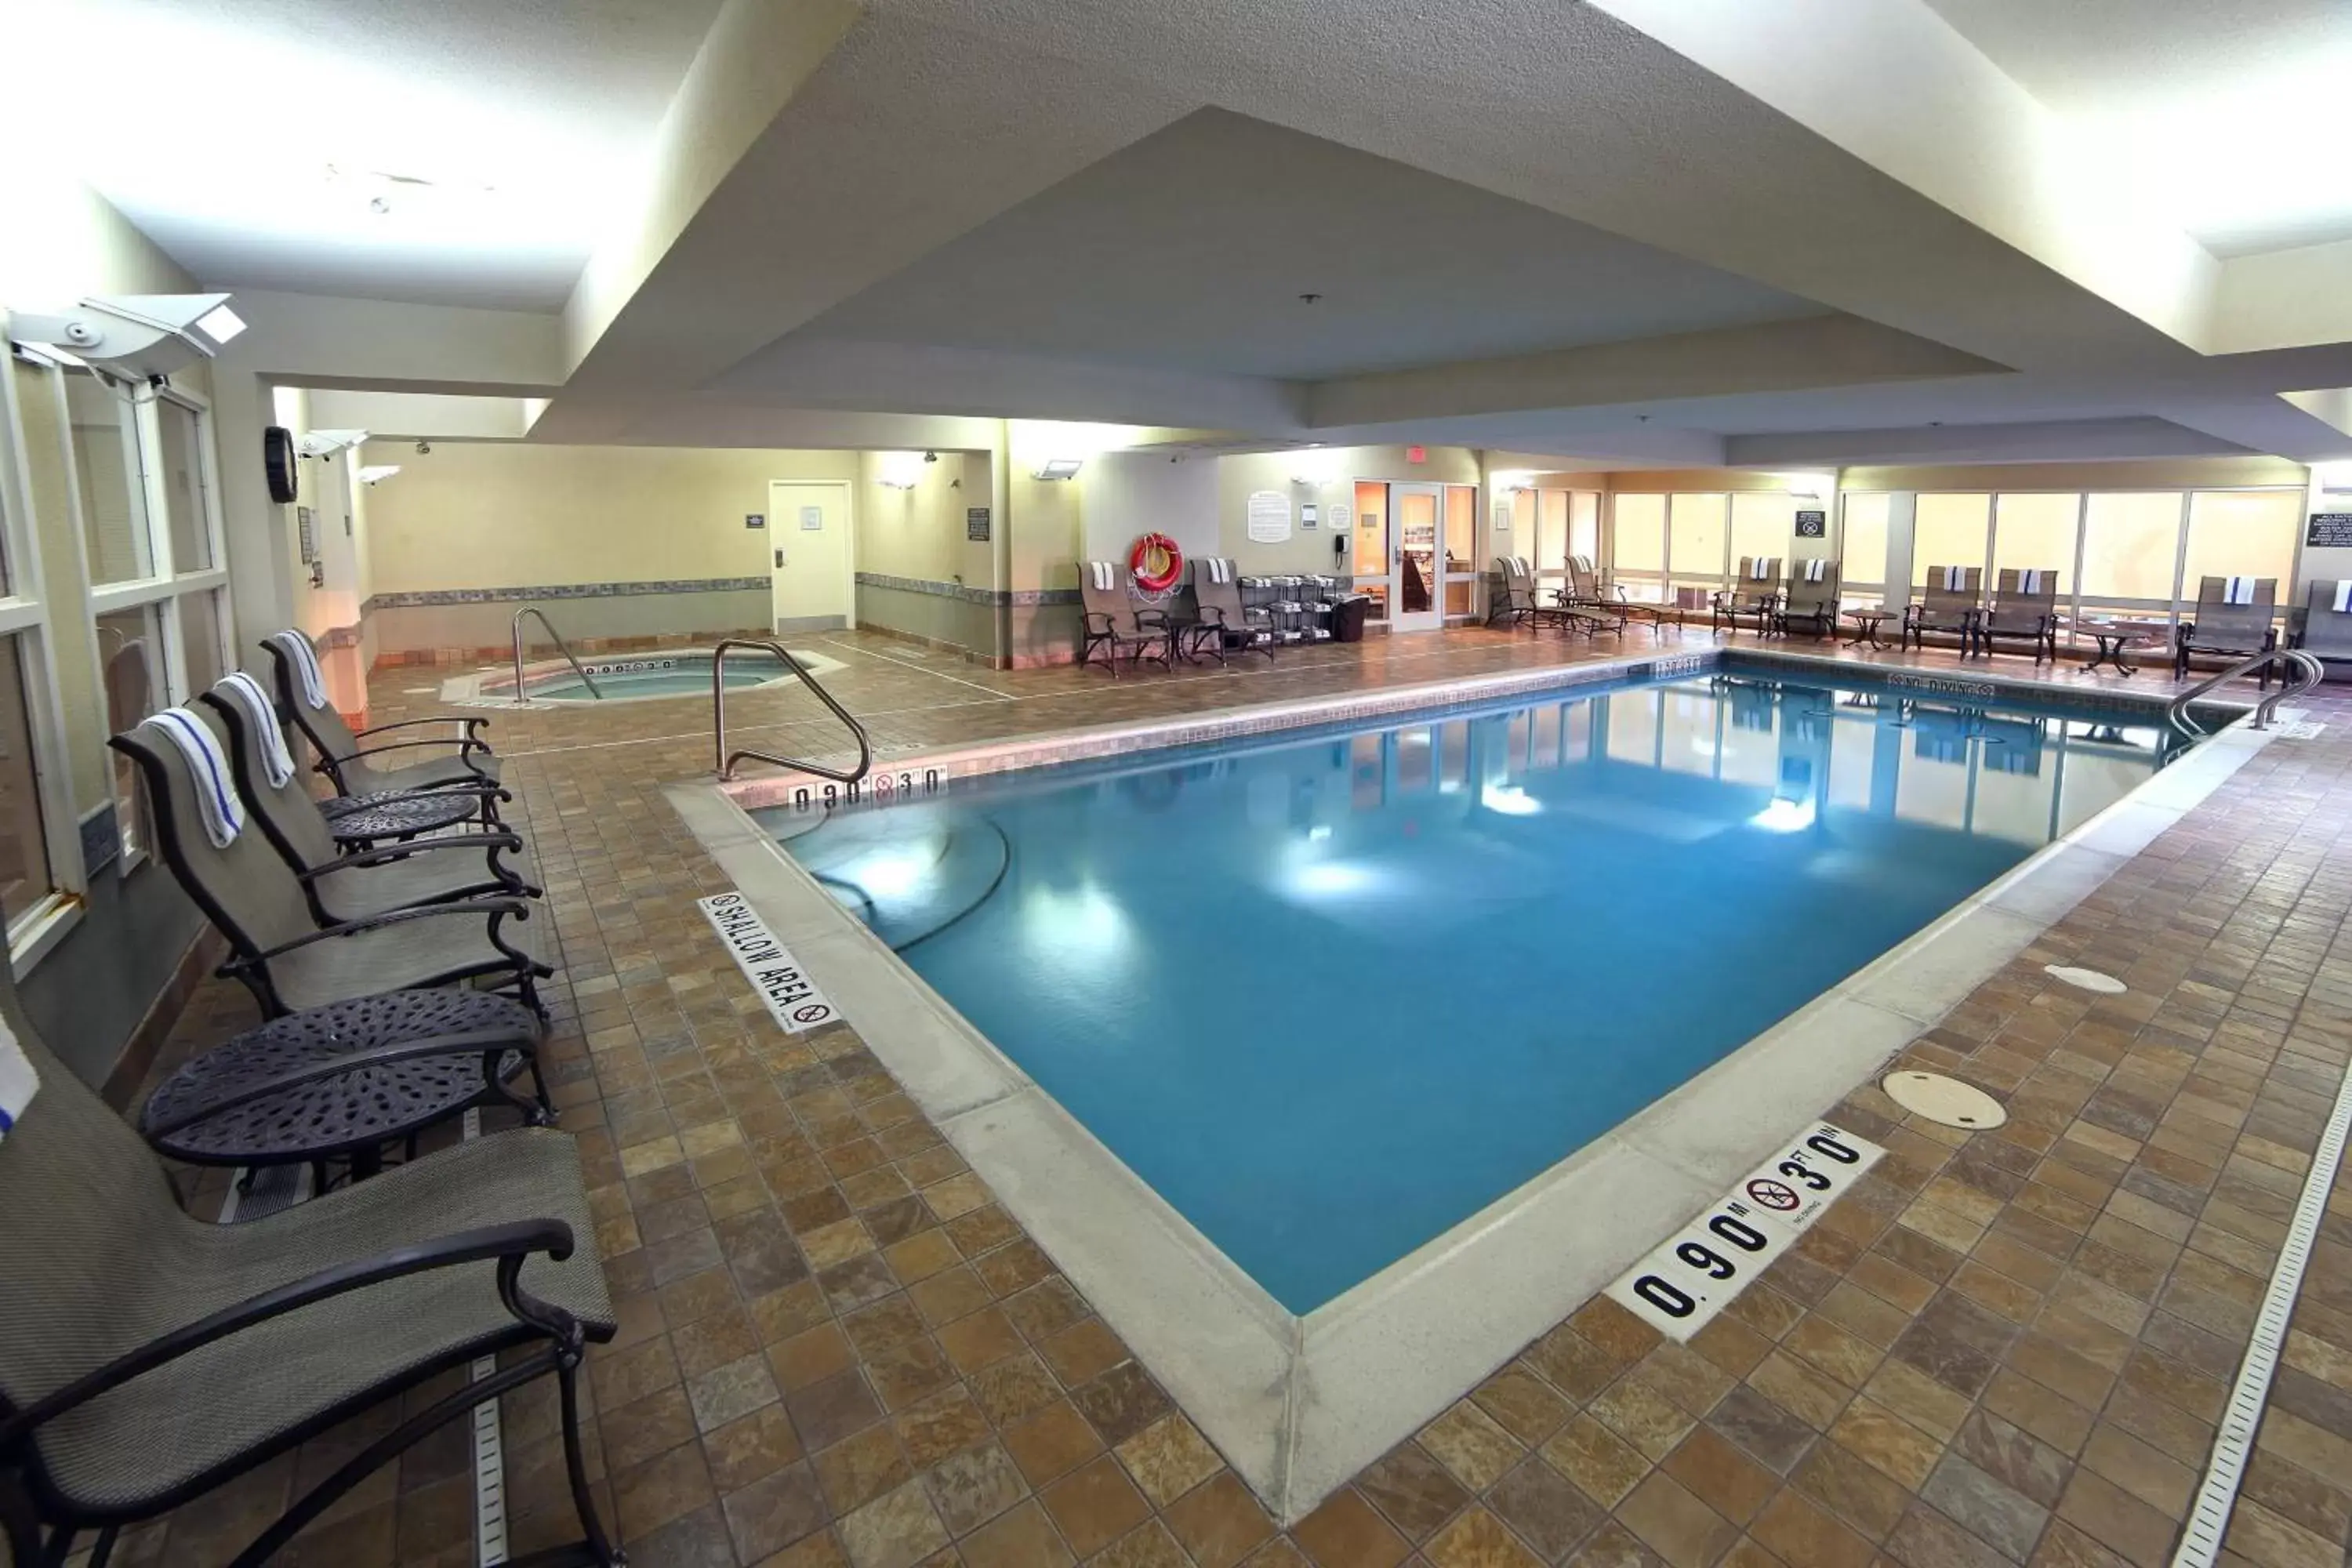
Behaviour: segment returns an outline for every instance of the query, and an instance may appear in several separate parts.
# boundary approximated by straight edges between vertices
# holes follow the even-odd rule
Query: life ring
[[[1181,576],[1183,563],[1181,550],[1174,541],[1164,534],[1154,532],[1140,536],[1131,549],[1129,560],[1130,573],[1136,586],[1143,592],[1150,594],[1163,593],[1174,587]]]

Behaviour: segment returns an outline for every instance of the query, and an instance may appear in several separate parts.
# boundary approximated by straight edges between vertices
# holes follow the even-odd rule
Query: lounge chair
[[[1238,573],[1232,558],[1201,556],[1192,563],[1192,582],[1199,619],[1190,630],[1191,644],[1184,651],[1196,654],[1203,647],[1214,651],[1222,664],[1228,651],[1258,652],[1272,661],[1277,639],[1270,625],[1252,622],[1240,595]]]
[[[540,890],[527,879],[527,867],[502,864],[503,855],[527,859],[523,839],[508,830],[474,831],[412,840],[356,854],[341,851],[315,799],[304,788],[276,712],[257,681],[239,671],[219,683],[201,700],[218,716],[227,734],[227,749],[236,787],[259,830],[298,877],[317,923],[332,924],[398,910],[485,897],[535,897]]]
[[[233,955],[219,972],[245,983],[268,1017],[354,997],[471,981],[508,988],[545,1016],[535,984],[552,970],[512,942],[504,922],[529,920],[526,900],[497,898],[373,914],[320,927],[303,881],[251,819],[236,793],[220,721],[208,709],[167,709],[109,742],[137,763],[148,789],[161,855],[180,884],[230,944]]]
[[[1996,639],[2026,640],[2032,645],[2035,662],[2057,660],[2057,602],[2059,572],[2055,569],[2004,569],[1998,574],[1993,605],[1979,618],[1978,645],[1989,654]]]
[[[275,687],[281,710],[310,742],[319,759],[315,765],[345,797],[449,786],[497,785],[499,763],[478,734],[489,721],[481,715],[450,715],[396,721],[353,731],[328,699],[314,650],[304,634],[289,630],[273,634],[261,644],[272,661]],[[424,727],[462,725],[462,734],[376,742],[378,737]],[[392,762],[371,761],[391,755]]]
[[[1842,568],[1838,562],[1825,558],[1790,563],[1787,587],[1773,624],[1784,634],[1801,626],[1818,638],[1834,634],[1841,608]]]
[[[2275,648],[2276,579],[2209,575],[2201,578],[2194,617],[2182,623],[2176,633],[2175,679],[2186,679],[2192,656],[2203,654],[2242,658]],[[2261,671],[2261,684],[2266,688],[2271,671],[2266,664]]]
[[[1092,660],[1098,648],[1114,679],[1118,676],[1118,659],[1124,654],[1130,665],[1149,658],[1172,672],[1175,632],[1161,608],[1138,605],[1129,595],[1127,567],[1107,560],[1080,562],[1082,612],[1078,664],[1082,668]]]
[[[519,1129],[476,1139],[264,1217],[215,1226],[183,1212],[163,1163],[40,1040],[0,972],[0,1020],[38,1089],[10,1095],[13,1121],[0,1144],[0,1523],[13,1563],[64,1563],[79,1536],[96,1531],[96,1558],[107,1555],[119,1528],[157,1517],[253,1470],[347,1418],[415,1396],[405,1420],[388,1419],[319,1484],[308,1488],[233,1561],[240,1568],[275,1560],[299,1530],[401,1453],[478,1407],[553,1373],[567,1479],[583,1538],[558,1560],[608,1564],[618,1561],[597,1517],[578,1425],[578,1377],[587,1343],[611,1341],[617,1323],[593,1244],[593,1221],[574,1141],[554,1129]],[[423,1392],[488,1355],[502,1363],[488,1379]]]
[[[1521,556],[1496,557],[1503,622],[1507,625],[1524,622],[1537,627],[1549,625],[1566,631],[1578,631],[1593,637],[1605,633],[1622,634],[1628,619],[1620,607],[1604,604],[1589,605],[1562,602],[1549,605],[1538,603],[1536,577],[1528,562]]]
[[[1899,645],[1924,648],[1924,635],[1931,631],[1957,637],[1964,658],[1973,650],[1981,610],[1983,574],[1981,567],[1929,566],[1923,599],[1906,606]]]
[[[1780,557],[1740,557],[1737,582],[1729,588],[1715,591],[1710,597],[1710,628],[1727,626],[1735,633],[1741,616],[1753,617],[1759,637],[1769,628],[1781,598]]]
[[[1644,622],[1657,637],[1665,622],[1661,606],[1632,600],[1622,586],[1606,583],[1589,556],[1570,555],[1568,565],[1569,586],[1562,595],[1560,602],[1570,606],[1591,608]]]
[[[2304,624],[2294,645],[2321,659],[2331,680],[2349,672],[2337,667],[2352,667],[2352,579],[2315,581],[2310,586]]]

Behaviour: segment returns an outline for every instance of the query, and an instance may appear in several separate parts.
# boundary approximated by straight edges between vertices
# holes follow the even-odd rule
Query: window
[[[1995,502],[1994,569],[2055,571],[2061,596],[2073,595],[2074,574],[2082,503],[2080,494],[2000,494]]]
[[[2202,577],[2239,575],[2277,580],[2277,603],[2284,612],[2292,595],[2295,552],[2299,540],[2305,496],[2302,490],[2263,490],[2255,491],[2198,491],[2190,497],[2180,595],[2185,602],[2195,603]]]
[[[1845,494],[1842,499],[1842,582],[1847,596],[1864,604],[1876,604],[1884,601],[1887,573],[1889,495],[1882,492]]]
[[[1783,491],[1735,492],[1730,499],[1730,558],[1734,571],[1740,556],[1788,559],[1794,540],[1795,499]]]
[[[1665,553],[1665,497],[1658,494],[1621,494],[1612,499],[1614,578],[1635,598],[1662,599]]]
[[[1542,490],[1538,492],[1538,518],[1537,553],[1534,564],[1538,570],[1564,571],[1568,554],[1570,493],[1563,490]]]
[[[1939,566],[1981,567],[1988,555],[1991,496],[1980,493],[1922,493],[1916,497],[1912,559],[1912,585],[1925,586],[1932,568]]]
[[[87,552],[89,580],[94,585],[139,580],[152,576],[152,560],[148,542],[142,480],[136,461],[137,421],[129,394],[83,367],[67,367],[60,372],[67,407],[74,482]]]
[[[48,850],[37,772],[34,761],[34,728],[19,635],[0,637],[0,905],[9,915],[11,935],[36,915],[56,885]]]
[[[156,412],[159,481],[168,519],[173,568],[181,574],[206,570],[214,564],[212,531],[197,410],[185,404],[166,396],[156,401]]]
[[[2179,542],[2184,517],[2183,498],[2178,491],[2092,493],[2085,500],[2080,595],[2084,603],[2098,602],[2108,607],[2168,607],[2173,600]]]
[[[162,696],[167,688],[163,658],[162,617],[155,605],[143,605],[95,617],[100,673],[110,731],[121,734],[166,705]],[[152,843],[147,805],[136,766],[130,758],[109,752],[113,775],[117,826],[125,863]]]
[[[1599,539],[1600,494],[1596,492],[1570,491],[1569,546],[1571,554],[1581,556],[1590,562],[1600,558]]]
[[[1448,486],[1444,493],[1444,612],[1450,616],[1466,616],[1474,614],[1473,590],[1476,581],[1474,557],[1478,491],[1474,486]]]
[[[1726,551],[1727,539],[1726,511],[1727,496],[1720,492],[1675,493],[1669,498],[1669,561],[1674,586],[1711,591],[1723,585],[1727,575]]]

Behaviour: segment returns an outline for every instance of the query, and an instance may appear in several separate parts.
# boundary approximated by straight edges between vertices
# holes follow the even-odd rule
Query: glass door
[[[1388,487],[1393,510],[1394,605],[1391,625],[1397,631],[1434,630],[1443,625],[1444,612],[1438,595],[1442,572],[1441,543],[1442,488],[1435,484],[1396,484]]]
[[[1371,600],[1367,616],[1368,625],[1388,625],[1393,606],[1388,487],[1381,482],[1359,481],[1355,487],[1353,590]]]
[[[1458,621],[1472,618],[1476,613],[1476,593],[1480,574],[1474,558],[1476,527],[1478,490],[1471,486],[1447,486],[1444,492],[1442,605],[1444,618]]]

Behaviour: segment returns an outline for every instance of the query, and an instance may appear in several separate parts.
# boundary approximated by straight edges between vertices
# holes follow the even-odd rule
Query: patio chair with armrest
[[[1992,605],[1979,617],[1978,645],[1990,654],[1996,639],[2023,640],[2030,644],[2036,662],[2057,659],[2058,570],[2003,568],[1998,574]]]
[[[528,900],[500,897],[379,912],[320,926],[303,882],[237,801],[219,719],[207,709],[166,709],[109,744],[135,762],[148,790],[160,855],[181,886],[229,943],[233,953],[218,973],[245,983],[268,1017],[354,997],[467,982],[507,989],[545,1016],[535,983],[553,971],[520,945],[508,921],[528,922]],[[208,736],[202,784],[192,752],[204,755]]]
[[[1114,679],[1118,676],[1118,659],[1124,654],[1130,665],[1148,658],[1172,671],[1174,631],[1162,609],[1138,605],[1129,594],[1127,567],[1109,561],[1082,561],[1079,564],[1082,607],[1079,666],[1090,663],[1098,648]]]
[[[394,791],[499,785],[499,763],[479,733],[488,721],[483,715],[446,715],[394,721],[353,731],[328,698],[315,651],[300,631],[288,630],[270,635],[261,645],[272,662],[276,691],[282,713],[303,734],[317,756],[316,768],[331,781],[340,795],[359,796]],[[461,735],[405,733],[454,724],[462,726]]]
[[[1201,645],[1210,647],[1224,663],[1227,651],[1257,652],[1273,660],[1277,639],[1270,625],[1252,622],[1240,595],[1237,568],[1231,557],[1200,557],[1192,563],[1192,579],[1198,612]]]
[[[1958,637],[1964,658],[1973,648],[1981,611],[1983,574],[1981,567],[1930,566],[1921,599],[1906,606],[1900,645],[1924,649],[1924,637],[1928,631]]]
[[[2304,624],[2296,637],[2294,646],[2317,657],[2326,668],[2330,680],[2352,675],[2352,579],[2315,581],[2310,586]]]
[[[2244,658],[2276,647],[2276,579],[2209,575],[2201,578],[2194,615],[2182,622],[2176,634],[2175,679],[2186,679],[2193,655],[2208,655]],[[2271,671],[2266,664],[2260,672],[2260,683],[2266,688]]]
[[[1835,632],[1841,606],[1842,567],[1835,560],[1818,558],[1790,563],[1788,584],[1774,623],[1784,634],[1801,626],[1818,638]]]
[[[1754,619],[1759,637],[1769,627],[1781,598],[1780,557],[1740,557],[1737,580],[1731,587],[1714,591],[1710,596],[1710,628],[1727,626],[1735,632],[1742,616]]]
[[[528,851],[520,837],[502,828],[415,839],[357,853],[346,852],[335,840],[316,800],[304,788],[276,712],[258,682],[240,670],[225,679],[201,699],[226,730],[226,746],[236,785],[258,828],[299,880],[316,921],[325,925],[397,910],[485,897],[536,897],[540,890],[530,879]],[[509,867],[502,858],[510,854],[523,863]]]
[[[593,1244],[593,1221],[574,1141],[554,1129],[525,1128],[484,1136],[261,1218],[215,1226],[183,1212],[163,1163],[41,1041],[21,1010],[11,977],[0,973],[0,1051],[38,1079],[28,1098],[16,1091],[0,1152],[0,1531],[16,1565],[63,1563],[88,1532],[103,1557],[121,1527],[158,1517],[253,1470],[348,1418],[383,1408],[483,1356],[503,1363],[484,1381],[464,1382],[381,1432],[297,1499],[232,1560],[231,1568],[258,1568],[355,1486],[425,1438],[488,1403],[552,1373],[566,1477],[582,1538],[521,1563],[614,1564],[619,1562],[596,1513],[579,1425],[578,1379],[587,1343],[611,1341],[617,1322]]]

